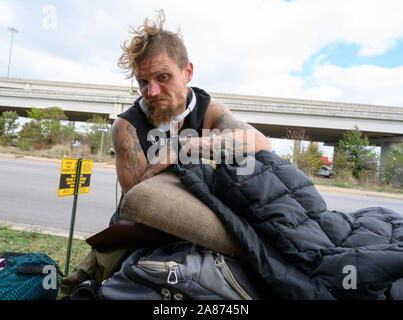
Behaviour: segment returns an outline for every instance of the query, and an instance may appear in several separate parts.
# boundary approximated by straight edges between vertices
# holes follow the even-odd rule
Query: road
[[[339,193],[321,192],[322,197],[324,198],[326,203],[329,210],[335,210],[345,212],[353,212],[363,208],[374,207],[384,207],[392,210],[402,215],[403,215],[403,200],[389,199],[377,197],[365,196],[359,195],[361,196]]]
[[[50,227],[54,227],[69,230],[73,203],[73,196],[57,197],[61,163],[54,163],[7,159],[0,159],[0,220]],[[90,233],[95,233],[104,229],[108,226],[110,218],[114,211],[115,202],[116,175],[114,170],[93,168],[89,193],[78,195],[75,225],[75,230]],[[120,187],[117,192],[120,193]]]
[[[12,222],[59,228],[68,230],[70,226],[71,214],[73,202],[73,196],[63,197],[57,197],[60,171],[60,163],[52,163],[0,158],[0,221],[8,221]],[[115,203],[116,177],[115,170],[94,168],[92,174],[90,192],[78,196],[75,230],[91,234],[101,231],[108,226],[109,220],[115,209]],[[388,199],[384,198],[322,192],[329,210],[336,210],[346,212],[351,212],[363,208],[375,206],[386,207],[403,215],[403,200]],[[121,189],[118,185],[118,201]]]

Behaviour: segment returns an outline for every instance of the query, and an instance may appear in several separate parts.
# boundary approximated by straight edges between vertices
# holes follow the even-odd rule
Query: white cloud
[[[307,92],[314,90],[323,90],[324,96],[320,97],[329,100],[335,100],[360,103],[367,103],[371,104],[403,106],[403,95],[402,91],[403,85],[403,66],[394,68],[384,68],[376,66],[370,66],[366,65],[342,68],[327,63],[321,66],[316,66],[315,71],[309,80],[314,84],[314,88],[309,89]]]
[[[13,20],[13,16],[11,11],[9,7],[4,4],[5,3],[0,2],[0,25],[8,25],[6,24]]]
[[[129,80],[125,80],[123,75],[119,73],[114,69],[114,65],[100,61],[94,61],[90,64],[77,62],[59,57],[52,56],[40,51],[29,50],[16,46],[15,49],[15,56],[17,61],[14,62],[15,68],[14,74],[24,74],[25,70],[29,69],[31,74],[41,75],[35,79],[44,79],[48,80],[102,84],[121,85],[128,85],[130,84]],[[28,74],[24,77],[30,78]]]
[[[384,53],[394,46],[396,42],[394,39],[384,39],[374,44],[368,43],[363,44],[360,49],[358,53],[359,56],[368,56],[379,55]]]

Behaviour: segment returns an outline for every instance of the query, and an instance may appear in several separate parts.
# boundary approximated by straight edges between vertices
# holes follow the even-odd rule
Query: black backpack
[[[273,297],[271,293],[256,276],[251,266],[237,259],[223,255],[187,241],[172,243],[157,249],[138,249],[129,256],[122,264],[121,269],[108,279],[102,282],[98,290],[98,299],[125,300],[181,300],[185,299],[206,300],[214,299],[237,300],[267,299]]]

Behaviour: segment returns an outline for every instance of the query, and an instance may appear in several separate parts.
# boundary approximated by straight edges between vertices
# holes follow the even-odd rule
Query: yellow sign
[[[76,180],[78,163],[79,159],[69,158],[63,158],[62,161],[59,184],[58,195],[59,197],[64,196],[74,195]],[[90,182],[93,164],[93,160],[83,159],[82,162],[80,178],[79,194],[88,193],[90,188]]]

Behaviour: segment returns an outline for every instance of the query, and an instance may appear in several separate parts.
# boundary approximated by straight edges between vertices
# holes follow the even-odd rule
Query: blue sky
[[[336,43],[331,43],[309,57],[303,64],[302,70],[291,72],[291,74],[300,77],[307,77],[312,74],[315,64],[317,63],[321,65],[328,63],[341,68],[350,68],[356,66],[360,66],[371,65],[391,69],[399,67],[403,65],[403,39],[398,39],[393,47],[387,51],[381,54],[369,56],[359,55],[360,48],[359,44],[342,42]]]
[[[0,0],[0,76],[6,76],[9,56],[11,34],[7,29],[12,25],[20,31],[15,35],[10,73],[10,77],[107,84],[131,85],[117,65],[117,61],[121,53],[120,45],[130,37],[128,30],[130,25],[137,26],[147,17],[155,18],[155,10],[163,8],[166,14],[166,28],[175,29],[180,26],[195,72],[191,85],[202,87],[209,92],[215,92],[373,104],[403,107],[403,0],[295,0],[291,1],[277,0],[220,1],[164,0],[135,1],[131,0],[80,0],[35,0]]]

